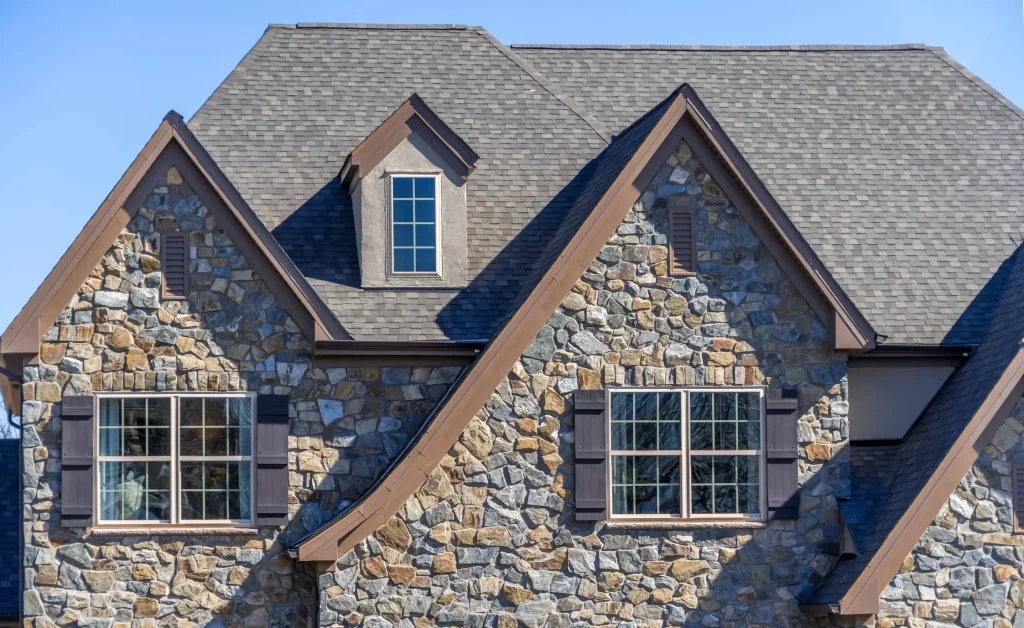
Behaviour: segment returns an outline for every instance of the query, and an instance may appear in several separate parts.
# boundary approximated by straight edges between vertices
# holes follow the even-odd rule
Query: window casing
[[[610,460],[609,502],[611,519],[763,520],[766,511],[765,484],[765,396],[763,388],[716,387],[675,389],[613,389],[608,392]]]
[[[391,275],[440,275],[440,239],[438,215],[440,187],[437,174],[388,174],[389,207],[389,238],[390,242],[389,263]]]
[[[215,394],[198,393],[177,395],[144,394],[130,395],[96,395],[97,412],[96,519],[100,526],[147,525],[234,525],[251,523],[254,468],[252,457],[256,396],[252,394]]]

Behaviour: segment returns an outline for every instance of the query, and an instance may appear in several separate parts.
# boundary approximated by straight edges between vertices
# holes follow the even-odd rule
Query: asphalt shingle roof
[[[1010,268],[1000,302],[981,344],[962,367],[953,374],[909,431],[900,445],[891,467],[901,472],[892,474],[888,487],[880,487],[881,498],[871,498],[870,510],[874,511],[874,520],[865,543],[859,545],[861,552],[855,559],[839,562],[809,602],[813,604],[830,604],[838,602],[871,560],[907,509],[926,484],[1018,352],[1024,338],[1024,253],[1020,249],[1005,263]]]
[[[876,331],[889,336],[889,343],[977,344],[986,327],[999,290],[983,289],[1020,240],[1024,209],[1024,118],[1020,111],[938,49],[910,45],[889,47],[711,48],[689,47],[513,47],[514,51],[614,131],[626,126],[684,81],[691,84],[773,195]]]
[[[547,85],[517,63],[515,56],[480,29],[461,27],[405,27],[303,25],[271,27],[190,121],[190,128],[342,323],[359,340],[489,339],[506,314],[506,309],[571,204],[562,189],[607,145],[599,125],[571,103],[554,96]],[[481,157],[467,187],[470,286],[464,290],[361,290],[351,202],[336,178],[347,155],[414,92]]]

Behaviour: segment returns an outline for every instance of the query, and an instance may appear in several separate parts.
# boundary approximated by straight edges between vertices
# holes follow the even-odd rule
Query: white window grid
[[[180,394],[152,393],[127,393],[111,392],[94,394],[94,413],[96,426],[94,431],[95,487],[93,508],[97,525],[101,527],[140,527],[195,526],[212,527],[230,525],[251,525],[254,505],[256,469],[251,454],[255,446],[257,406],[255,393],[207,393],[203,392]],[[180,424],[180,401],[184,398],[221,399],[236,398],[249,399],[251,406],[250,455],[204,456],[179,456]],[[170,456],[100,456],[100,405],[101,399],[171,399],[170,434]],[[101,471],[103,462],[169,462],[171,467],[170,484],[171,519],[162,521],[145,519],[129,520],[103,520],[101,506],[102,484]],[[250,519],[237,519],[199,520],[182,518],[180,492],[181,462],[249,462]]]
[[[743,522],[763,522],[767,511],[765,438],[766,434],[766,388],[762,386],[689,386],[685,387],[615,387],[606,389],[605,402],[607,417],[605,435],[609,453],[606,497],[610,520],[621,521],[635,520],[648,522],[661,520],[709,522],[714,521]],[[758,393],[760,401],[760,450],[689,450],[689,433],[690,415],[689,393]],[[744,513],[692,513],[691,492],[691,459],[692,455],[741,455],[758,457],[758,490],[759,512],[755,515]],[[680,456],[680,512],[672,514],[647,514],[613,513],[613,460],[615,456]],[[618,450],[612,448],[612,396],[618,393],[675,393],[680,395],[680,449],[660,450]]]
[[[442,273],[442,236],[441,223],[442,201],[441,174],[435,171],[401,170],[403,171],[388,171],[387,176],[387,215],[388,271],[390,275],[401,277],[440,277]],[[394,180],[404,178],[434,178],[434,184],[434,234],[435,270],[431,271],[396,271],[395,266],[395,256],[394,229],[396,224],[406,224],[413,226],[415,239],[415,212],[412,222],[403,221],[396,223],[394,208],[395,195],[394,190]],[[414,255],[417,249],[431,247],[417,247],[414,239],[414,247],[396,247],[412,250]],[[408,200],[405,196],[401,200]]]

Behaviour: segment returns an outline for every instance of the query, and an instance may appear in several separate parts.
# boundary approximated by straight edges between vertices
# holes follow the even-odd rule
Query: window
[[[438,270],[436,206],[437,202],[437,181],[435,176],[390,176],[391,185],[392,273],[424,273],[437,274]]]
[[[250,522],[250,488],[252,481],[252,456],[254,398],[250,396],[181,396],[100,397],[98,429],[99,518],[101,523],[145,522],[149,523]]]
[[[758,518],[762,515],[763,437],[763,391],[759,389],[695,389],[670,391],[614,391],[610,393],[611,499],[612,517]]]

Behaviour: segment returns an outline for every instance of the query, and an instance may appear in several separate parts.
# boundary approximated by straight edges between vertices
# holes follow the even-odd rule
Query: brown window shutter
[[[259,395],[257,399],[256,417],[256,470],[254,523],[259,526],[276,526],[286,524],[288,515],[288,471],[289,397],[285,395]]]
[[[93,525],[93,506],[96,476],[95,469],[94,438],[95,425],[93,397],[79,396],[64,396],[62,402],[62,411],[61,416],[62,436],[61,518],[63,527],[85,527]]]
[[[766,397],[766,487],[769,519],[797,519],[799,515],[798,460],[797,432],[798,410],[796,389],[767,390]]]
[[[696,270],[696,203],[694,198],[687,198],[671,197],[668,204],[669,218],[669,249],[671,266],[670,273],[675,276],[695,274]]]
[[[575,517],[577,521],[595,521],[607,519],[608,514],[609,451],[607,442],[608,418],[604,391],[582,390],[576,391],[574,404],[575,412]]]
[[[173,232],[165,232],[162,237],[161,248],[161,267],[163,278],[163,298],[170,299],[187,299],[189,295],[189,233]]]
[[[1024,463],[1016,463],[1012,465],[1011,474],[1011,482],[1012,488],[1013,506],[1015,518],[1015,528],[1018,530],[1024,529]]]

